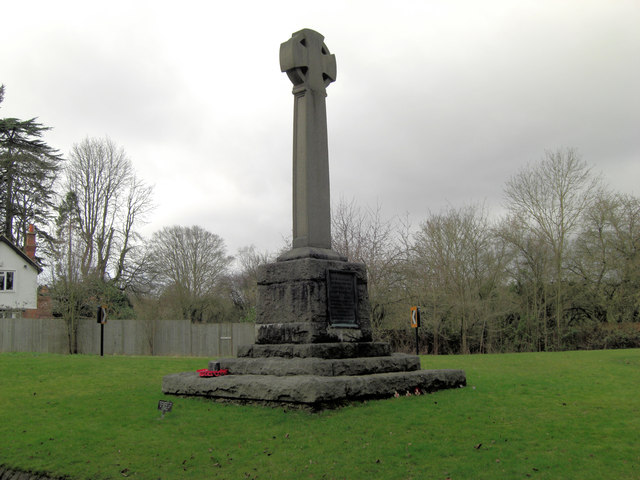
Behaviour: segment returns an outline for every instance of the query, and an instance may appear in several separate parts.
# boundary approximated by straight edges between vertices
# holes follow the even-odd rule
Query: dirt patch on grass
[[[68,477],[55,477],[49,476],[45,474],[32,472],[27,472],[11,469],[7,467],[0,465],[0,480],[68,480]]]

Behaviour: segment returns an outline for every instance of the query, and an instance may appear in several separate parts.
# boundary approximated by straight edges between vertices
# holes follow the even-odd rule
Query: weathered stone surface
[[[351,376],[393,372],[413,371],[420,369],[420,360],[418,356],[401,354],[394,354],[386,357],[367,357],[343,359],[297,358],[293,359],[271,358],[228,358],[209,363],[209,369],[216,370],[221,368],[227,369],[230,375],[273,375],[277,376],[298,375],[338,376],[345,375]]]
[[[256,343],[266,344],[285,343],[323,343],[339,341],[350,342],[371,341],[370,308],[367,290],[367,277],[364,265],[356,263],[305,258],[264,265],[258,272],[258,300],[256,310]],[[328,303],[328,271],[355,275],[355,304],[356,312],[355,323],[347,327],[332,325],[329,318]]]
[[[294,249],[309,247],[327,250],[331,248],[330,197],[328,150],[326,111],[326,88],[336,77],[336,65],[335,56],[330,54],[321,34],[309,29],[304,29],[292,34],[291,38],[280,45],[280,63],[281,71],[285,72],[294,85],[293,178],[293,236],[292,243]]]
[[[396,392],[414,392],[417,387],[423,392],[431,392],[445,388],[453,388],[466,385],[466,377],[462,370],[418,370],[409,372],[382,373],[363,376],[333,376],[302,375],[290,376],[256,375],[245,375],[202,378],[195,372],[186,372],[164,376],[162,389],[165,394],[192,396],[203,396],[207,398],[246,401],[258,401],[278,403],[305,404],[311,406],[331,407],[346,400],[359,400],[391,397]]]
[[[367,342],[357,343],[346,342],[340,343],[298,344],[268,344],[264,345],[258,344],[239,346],[237,356],[239,357],[262,358],[274,357],[289,358],[301,358],[314,357],[328,359],[365,357],[376,357],[389,356],[391,352],[389,344],[380,342]]]
[[[317,343],[326,338],[326,324],[323,322],[289,322],[285,323],[272,323],[256,324],[256,343],[295,343],[299,344],[304,343]]]
[[[298,247],[284,253],[277,258],[277,261],[280,262],[298,259],[307,258],[330,260],[347,261],[347,258],[330,249],[309,247]]]
[[[355,328],[326,326],[328,324],[321,322],[290,322],[286,323],[256,324],[256,343],[274,344],[281,343],[285,344],[292,343],[302,344],[306,343],[353,342],[363,341],[363,333],[361,329]],[[366,336],[364,340],[369,339]]]
[[[272,263],[261,266],[257,273],[257,281],[258,285],[267,285],[277,283],[283,283],[293,281],[304,281],[309,280],[314,281],[326,279],[326,269],[352,272],[356,272],[358,282],[366,285],[367,281],[366,267],[362,263],[323,260],[314,258],[303,258],[290,261]]]

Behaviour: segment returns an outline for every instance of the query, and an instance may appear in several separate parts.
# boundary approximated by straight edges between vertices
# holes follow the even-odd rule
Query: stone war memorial
[[[337,407],[352,401],[392,397],[397,393],[431,392],[466,385],[465,372],[460,370],[421,370],[419,356],[391,353],[388,343],[372,342],[366,268],[363,264],[350,262],[331,249],[330,191],[326,107],[326,89],[336,78],[336,60],[325,44],[323,36],[309,28],[297,32],[280,46],[280,66],[293,84],[294,108],[293,131],[293,238],[292,249],[278,258],[276,262],[262,267],[258,276],[258,296],[255,344],[240,346],[237,358],[225,358],[210,362],[208,371],[224,372],[224,375],[203,377],[199,372],[185,372],[164,376],[162,387],[164,394],[206,397],[221,401],[304,407],[314,410]]]

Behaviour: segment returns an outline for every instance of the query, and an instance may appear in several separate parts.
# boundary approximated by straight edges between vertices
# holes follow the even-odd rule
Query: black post
[[[104,325],[106,322],[106,311],[104,306],[98,306],[96,312],[97,322],[101,325],[100,348],[100,356],[103,356],[104,352]]]
[[[416,355],[419,355],[419,337],[418,328],[415,328],[416,344]]]

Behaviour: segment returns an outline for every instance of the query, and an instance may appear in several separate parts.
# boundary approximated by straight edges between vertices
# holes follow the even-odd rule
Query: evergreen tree
[[[54,193],[53,186],[57,176],[62,158],[58,151],[47,145],[41,138],[51,127],[45,127],[34,118],[25,121],[14,118],[0,118],[0,232],[19,246],[23,244],[30,223],[36,224],[40,240],[44,240],[44,245],[51,245],[52,238],[47,232],[47,227],[54,215]],[[4,97],[5,89],[3,84],[0,88],[0,104]]]

